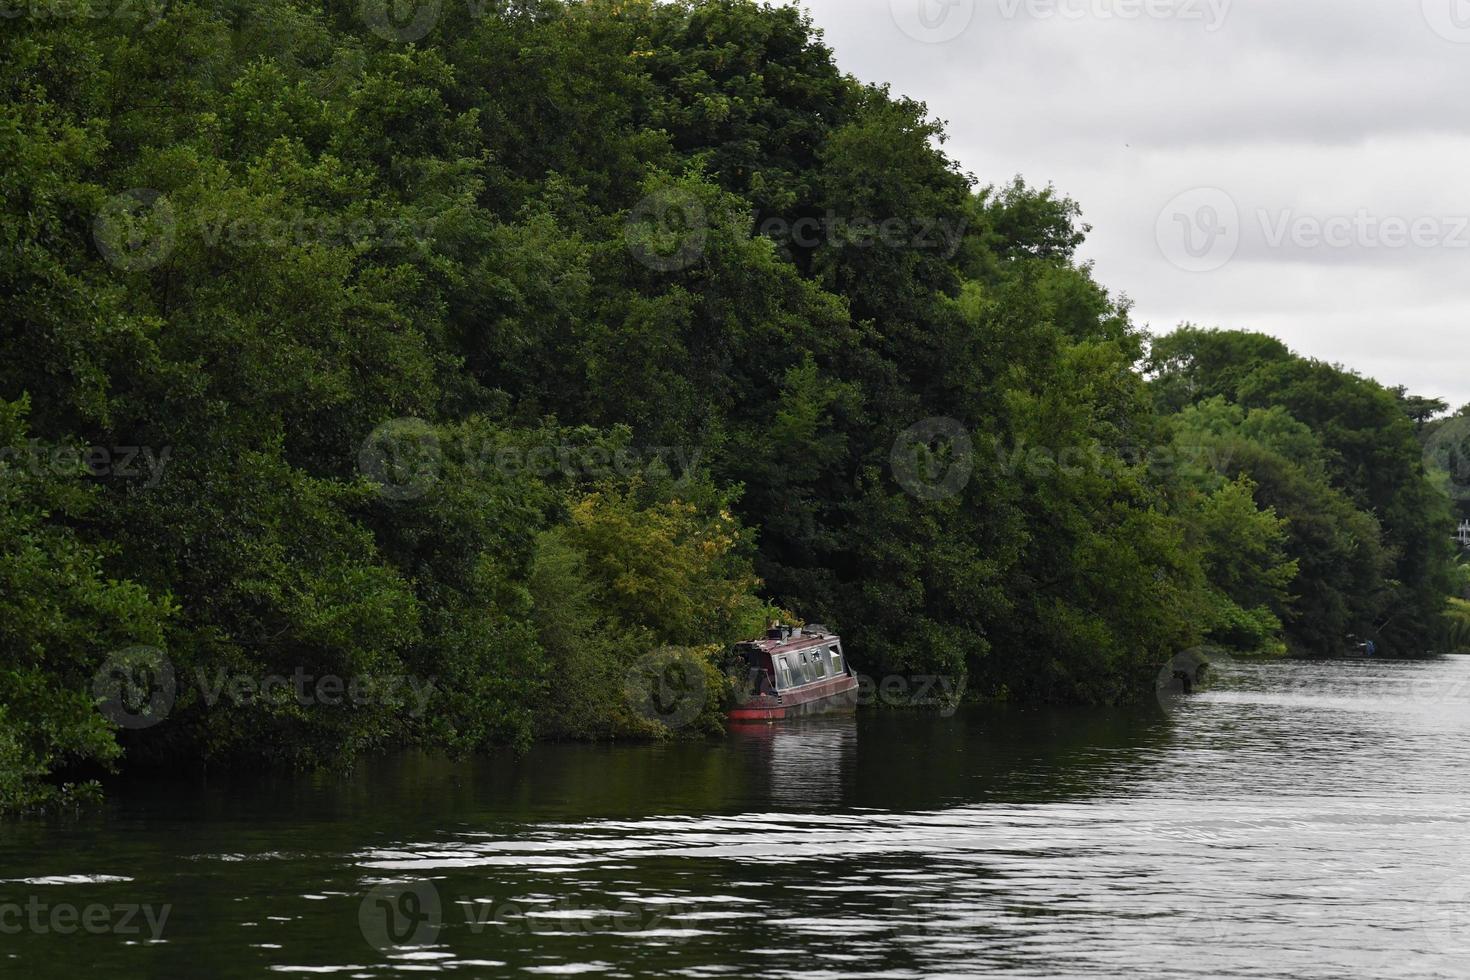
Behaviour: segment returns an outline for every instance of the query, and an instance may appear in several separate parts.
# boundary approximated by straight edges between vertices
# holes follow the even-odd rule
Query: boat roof
[[[740,645],[755,647],[768,654],[798,651],[840,640],[837,635],[821,629],[793,629],[788,632],[784,630],[781,638],[764,637],[746,642]]]

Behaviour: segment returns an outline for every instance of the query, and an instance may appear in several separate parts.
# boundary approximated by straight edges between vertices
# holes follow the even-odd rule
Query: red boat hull
[[[837,710],[854,708],[857,700],[858,680],[850,675],[842,675],[784,691],[779,694],[764,694],[753,697],[728,712],[728,720],[735,722],[772,721]]]

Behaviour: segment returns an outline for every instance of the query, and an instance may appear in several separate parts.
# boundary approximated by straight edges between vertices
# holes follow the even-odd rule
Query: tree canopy
[[[0,448],[0,805],[40,804],[125,755],[130,765],[335,765],[373,748],[416,743],[464,751],[540,738],[654,736],[718,725],[718,651],[779,616],[835,626],[865,674],[943,674],[983,697],[1112,703],[1146,694],[1161,663],[1203,638],[1251,651],[1333,653],[1354,633],[1411,654],[1430,650],[1450,586],[1445,495],[1424,475],[1420,442],[1439,405],[1294,354],[1264,335],[1184,330],[1151,342],[1075,253],[1088,231],[1076,202],[1018,179],[981,187],[944,153],[944,129],[923,104],[846,76],[803,13],[742,0],[523,0],[503,5],[424,4],[402,23],[382,4],[182,0],[132,16],[16,18],[0,34],[0,237]],[[131,649],[155,651],[172,673],[174,697],[144,724],[99,713],[98,681]],[[698,719],[648,718],[630,706],[625,683],[651,653],[665,650],[703,686]],[[278,675],[359,680],[359,697],[310,697],[259,682]]]

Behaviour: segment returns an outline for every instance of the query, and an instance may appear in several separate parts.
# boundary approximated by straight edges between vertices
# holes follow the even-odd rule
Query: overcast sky
[[[1019,174],[1035,185],[1050,183],[1080,203],[1092,231],[1084,252],[1103,284],[1135,301],[1134,320],[1162,333],[1183,322],[1262,331],[1280,337],[1296,350],[1459,405],[1470,397],[1470,0],[803,0],[844,70],[928,103],[932,114],[948,122],[948,153],[984,184]]]

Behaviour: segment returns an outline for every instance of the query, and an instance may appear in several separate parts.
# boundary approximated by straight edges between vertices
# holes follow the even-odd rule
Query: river
[[[19,976],[258,976],[273,973],[369,978],[441,971],[456,976],[765,977],[802,978],[980,976],[1369,978],[1470,976],[1470,659],[1227,664],[1212,689],[1147,712],[970,707],[949,717],[868,712],[734,734],[722,743],[637,746],[554,745],[458,763],[414,754],[367,762],[350,774],[130,783],[114,788],[103,810],[80,818],[0,824],[0,973]]]

